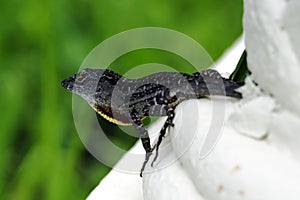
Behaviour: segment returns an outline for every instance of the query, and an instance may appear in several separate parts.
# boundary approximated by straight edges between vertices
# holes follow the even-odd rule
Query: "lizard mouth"
[[[62,81],[61,84],[64,88],[70,91],[73,91],[74,83],[75,83],[76,75],[74,75],[72,76],[67,78]]]

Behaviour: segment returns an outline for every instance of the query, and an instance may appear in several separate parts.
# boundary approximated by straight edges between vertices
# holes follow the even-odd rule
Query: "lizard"
[[[99,114],[107,120],[118,125],[133,125],[140,135],[141,141],[145,152],[145,158],[140,173],[141,177],[147,163],[154,149],[157,151],[151,165],[155,162],[158,156],[159,147],[168,127],[174,126],[173,121],[175,114],[175,107],[184,100],[193,99],[207,98],[211,96],[226,96],[236,98],[242,98],[242,94],[235,90],[240,87],[245,83],[237,82],[222,77],[216,70],[210,69],[190,74],[175,72],[160,72],[136,79],[129,79],[113,71],[106,69],[96,69],[86,68],[81,71],[63,80],[61,84],[64,88],[80,96]],[[156,144],[152,147],[147,129],[143,125],[142,120],[148,116],[166,116],[167,118],[161,130]]]

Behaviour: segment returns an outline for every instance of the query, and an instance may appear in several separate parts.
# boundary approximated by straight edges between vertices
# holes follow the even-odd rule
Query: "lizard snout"
[[[77,75],[74,75],[70,77],[65,79],[61,82],[61,85],[66,89],[70,91],[73,91],[73,87],[75,82],[76,76]]]

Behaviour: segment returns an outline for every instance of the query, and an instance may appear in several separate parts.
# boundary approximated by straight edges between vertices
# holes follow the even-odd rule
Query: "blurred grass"
[[[43,1],[31,0],[25,1],[13,0],[0,2],[0,10],[1,14],[0,23],[0,89],[1,93],[0,104],[1,117],[0,130],[0,199],[84,199],[110,169],[97,161],[86,152],[77,134],[72,117],[71,100],[71,94],[66,92],[59,84],[62,79],[76,72],[84,58],[98,43],[115,34],[132,28],[148,26],[164,27],[176,30],[189,35],[205,47],[213,59],[217,59],[222,53],[242,32],[242,0],[227,0],[223,1],[211,0],[186,0],[146,1],[142,0],[120,1],[86,1],[82,0],[68,1]],[[127,68],[151,61],[159,56],[155,53],[144,57],[137,54],[130,59],[122,58],[117,63],[122,66],[122,60]],[[114,142],[127,149],[136,140],[125,136],[120,136],[119,132],[115,131]],[[183,66],[184,62],[179,61],[176,65]],[[144,51],[145,56],[150,52]],[[160,56],[159,61],[164,61]]]

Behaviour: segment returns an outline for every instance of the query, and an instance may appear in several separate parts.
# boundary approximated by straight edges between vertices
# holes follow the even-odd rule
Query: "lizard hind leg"
[[[148,163],[149,159],[152,154],[153,148],[151,148],[151,145],[149,136],[147,130],[143,127],[142,129],[145,131],[141,132],[140,131],[142,144],[146,152],[145,157],[145,159],[143,163],[142,167],[140,171],[140,177],[142,177],[142,175],[147,163]]]
[[[153,150],[153,148],[151,148],[151,145],[149,136],[148,132],[142,123],[141,119],[133,110],[131,113],[131,117],[132,123],[138,132],[139,132],[144,150],[146,151],[145,158],[145,159],[142,166],[140,173],[140,177],[142,177],[143,172],[148,162]]]
[[[160,134],[158,138],[158,140],[156,144],[156,153],[154,158],[151,164],[152,168],[154,163],[156,161],[158,157],[158,153],[159,147],[161,143],[163,138],[165,135],[167,128],[171,126],[173,127],[174,126],[173,122],[174,116],[175,118],[175,113],[173,108],[169,108],[167,111],[167,117],[168,115],[167,119],[164,124],[160,132]]]
[[[146,152],[145,157],[145,159],[143,163],[142,167],[140,171],[140,177],[144,176],[143,175],[143,172],[146,166],[146,164],[147,164],[152,153],[153,152]]]

